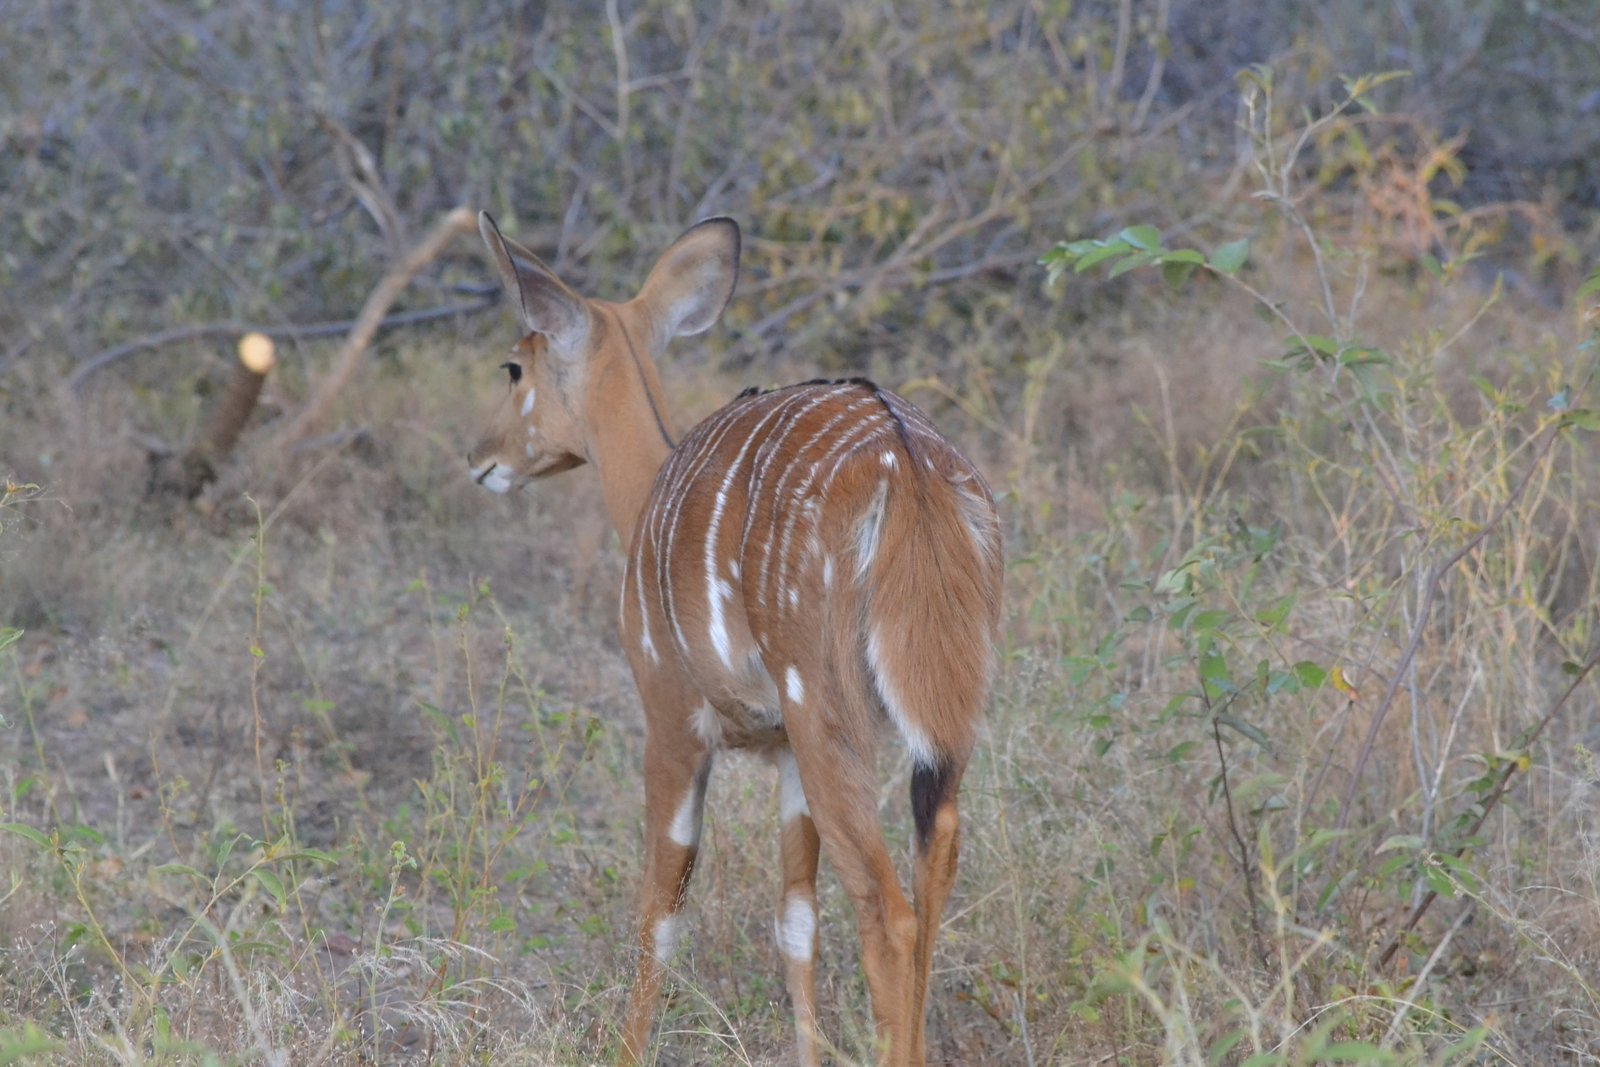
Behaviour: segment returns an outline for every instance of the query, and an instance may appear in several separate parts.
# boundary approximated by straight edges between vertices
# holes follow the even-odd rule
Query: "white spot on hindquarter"
[[[680,804],[668,829],[668,837],[674,843],[684,848],[697,848],[700,839],[703,796],[699,789],[691,786]]]
[[[799,595],[797,589],[791,587],[788,591],[788,601],[790,608],[797,608],[799,603]]]
[[[803,963],[811,961],[816,930],[816,914],[811,902],[803,896],[790,896],[785,899],[783,911],[774,921],[775,936],[782,952],[788,959]]]
[[[782,823],[786,824],[799,815],[810,815],[810,810],[804,792],[795,758],[791,749],[785,748],[779,752],[776,760],[779,773],[780,797],[780,818]]]
[[[656,960],[664,966],[669,964],[676,949],[681,929],[678,915],[669,914],[658,920],[652,932],[653,954]]]
[[[935,751],[929,739],[910,718],[893,679],[889,674],[881,646],[879,628],[875,627],[870,632],[867,646],[868,662],[881,700],[892,722],[903,740],[914,763],[925,768],[933,768],[937,763]]]
[[[893,452],[886,451],[880,456],[884,467],[891,470],[895,469],[897,461]]]
[[[521,416],[525,418],[529,416],[534,408],[535,400],[535,389],[530,385],[521,408]]]
[[[804,689],[803,682],[799,673],[795,667],[791,666],[787,670],[785,676],[785,686],[787,694],[791,702],[798,705],[804,703]]]
[[[857,553],[857,578],[864,578],[877,549],[884,515],[888,484],[885,480],[879,486],[857,529],[856,545]]]

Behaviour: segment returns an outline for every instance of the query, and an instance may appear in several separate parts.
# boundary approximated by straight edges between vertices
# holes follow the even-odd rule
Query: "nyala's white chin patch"
[[[508,469],[504,466],[491,461],[482,467],[469,469],[474,482],[498,494],[506,494],[511,487],[511,482]]]

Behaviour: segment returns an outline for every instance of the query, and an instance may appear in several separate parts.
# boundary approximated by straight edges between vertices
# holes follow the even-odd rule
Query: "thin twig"
[[[474,229],[474,214],[462,206],[447,213],[404,259],[385,275],[366,300],[331,369],[304,408],[277,437],[279,446],[290,446],[309,435],[327,415],[335,399],[360,365],[361,359],[389,308],[415,276],[457,237]]]
[[[1578,670],[1567,687],[1530,733],[1522,747],[1530,749],[1584,681],[1600,662],[1600,651],[1596,651]],[[1467,841],[1475,837],[1499,802],[1510,789],[1510,783],[1517,771],[1520,762],[1513,760],[1507,762],[1494,789],[1485,800],[1478,815],[1464,835]],[[1416,926],[1438,895],[1436,891],[1430,890],[1391,936],[1378,960],[1379,968],[1386,966],[1398,949],[1405,935]],[[1455,850],[1454,856],[1459,859],[1467,851],[1465,844]]]
[[[1558,437],[1563,422],[1559,419],[1551,422],[1528,467],[1508,494],[1485,523],[1455,551],[1430,570],[1425,586],[1425,591],[1408,639],[1370,722],[1341,800],[1337,829],[1342,832],[1347,828],[1351,809],[1365,766],[1374,750],[1377,737],[1419,648],[1443,579],[1448,572],[1486,540],[1520,498]]]
[[[195,324],[146,335],[106,350],[82,362],[67,378],[65,384],[69,390],[77,391],[89,377],[108,366],[140,352],[178,343],[214,337],[234,337],[253,332],[264,334],[275,339],[305,340],[347,333],[357,323],[356,319],[302,323],[272,324],[232,321],[223,321]],[[494,307],[500,300],[500,290],[497,286],[476,300],[388,314],[379,322],[379,329],[385,329],[417,325],[441,319],[472,314]]]

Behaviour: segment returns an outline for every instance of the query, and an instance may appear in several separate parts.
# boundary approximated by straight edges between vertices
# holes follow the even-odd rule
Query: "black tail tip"
[[[945,757],[930,767],[917,763],[913,769],[910,788],[911,803],[918,849],[923,852],[927,849],[937,814],[941,808],[953,801],[961,777],[962,765]]]

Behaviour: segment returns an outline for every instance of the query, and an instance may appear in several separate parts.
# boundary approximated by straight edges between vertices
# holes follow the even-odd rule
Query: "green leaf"
[[[1270,740],[1264,732],[1254,725],[1228,713],[1224,713],[1217,716],[1218,723],[1227,726],[1264,748],[1270,747]]]
[[[338,867],[339,858],[325,851],[307,848],[302,848],[284,854],[277,858],[281,860],[310,860]]]
[[[1139,225],[1122,230],[1116,238],[1140,250],[1153,251],[1161,249],[1161,238],[1159,230],[1153,226],[1147,225]]]
[[[0,627],[0,651],[17,642],[23,635],[24,631],[20,629],[9,627]]]
[[[50,848],[50,840],[44,833],[33,827],[19,823],[6,822],[8,823],[0,823],[0,831],[8,831],[24,838],[42,848]]]
[[[1181,288],[1189,279],[1197,268],[1195,264],[1182,261],[1163,261],[1162,270],[1164,281],[1173,289]]]
[[[1155,253],[1147,252],[1136,252],[1114,265],[1108,274],[1108,278],[1115,278],[1134,269],[1146,266],[1155,262],[1158,258]]]
[[[1600,293],[1600,267],[1597,267],[1587,278],[1585,282],[1578,291],[1577,296],[1581,298]]]
[[[1304,688],[1313,689],[1320,688],[1327,680],[1327,671],[1311,661],[1299,661],[1293,667],[1294,674]]]
[[[1124,256],[1132,252],[1133,248],[1122,242],[1118,241],[1109,243],[1093,250],[1080,257],[1074,268],[1074,272],[1080,274],[1105,261],[1114,258]]]
[[[1582,430],[1591,431],[1600,431],[1600,412],[1590,409],[1572,409],[1566,413],[1564,421],[1568,424]]]
[[[1249,249],[1249,239],[1240,239],[1217,248],[1212,254],[1208,263],[1211,269],[1225,275],[1232,275],[1238,272],[1247,260]]]
[[[276,899],[280,909],[284,907],[286,902],[286,894],[284,886],[280,878],[273,872],[264,868],[256,868],[249,873]]]
[[[1422,848],[1425,843],[1423,838],[1418,835],[1393,835],[1386,839],[1375,851],[1380,854],[1393,849],[1403,849],[1413,851]]]

